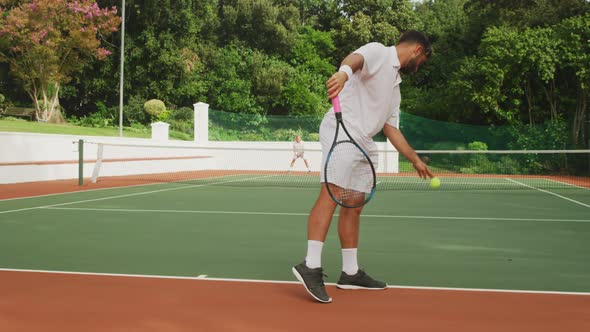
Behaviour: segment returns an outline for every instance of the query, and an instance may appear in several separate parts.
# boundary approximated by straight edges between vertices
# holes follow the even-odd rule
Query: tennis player
[[[294,152],[293,158],[291,162],[289,172],[292,170],[297,159],[301,158],[304,162],[307,168],[308,172],[310,172],[311,171],[308,160],[304,158],[304,145],[303,143],[300,135],[297,135],[293,144],[293,154]]]
[[[326,83],[330,99],[339,96],[345,125],[355,140],[369,155],[373,161],[377,162],[376,153],[377,148],[372,138],[382,130],[399,152],[412,163],[421,178],[434,177],[397,128],[401,98],[399,85],[402,81],[400,73],[414,73],[431,56],[431,43],[423,33],[416,31],[408,31],[402,35],[397,45],[388,47],[378,43],[370,43],[349,54],[342,62],[339,71],[332,75]],[[329,195],[325,185],[322,185],[317,199],[308,218],[308,242],[306,260],[291,270],[313,298],[319,302],[328,303],[332,301],[325,289],[321,259],[323,245],[335,210],[337,205]],[[386,289],[386,284],[371,277],[358,267],[357,252],[359,237],[359,226],[362,207],[357,208],[341,208],[338,219],[338,229],[342,252],[342,272],[336,286],[341,289],[369,289],[373,290]],[[336,120],[332,109],[325,115],[320,127],[320,140],[323,152],[323,165],[335,136]],[[337,182],[328,184],[337,187]]]

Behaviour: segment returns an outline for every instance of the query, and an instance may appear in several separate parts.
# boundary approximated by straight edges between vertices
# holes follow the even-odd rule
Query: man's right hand
[[[348,79],[347,73],[340,71],[332,75],[326,84],[328,91],[328,95],[330,99],[332,99],[336,97],[340,93],[344,86],[344,85]]]

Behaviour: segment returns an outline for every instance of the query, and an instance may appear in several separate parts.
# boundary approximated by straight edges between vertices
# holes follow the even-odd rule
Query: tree
[[[116,31],[121,20],[116,15],[116,8],[102,9],[93,0],[78,0],[74,1],[58,0],[33,0],[22,1],[17,6],[0,9],[0,11],[8,10],[5,16],[0,13],[0,38],[5,50],[0,53],[0,60],[9,62],[11,74],[20,80],[35,106],[37,119],[41,121],[63,122],[58,99],[60,87],[71,80],[73,74],[81,69],[84,64],[93,58],[102,60],[112,53],[109,50],[100,46],[101,42],[100,37],[108,35]]]
[[[487,28],[494,26],[508,25],[519,29],[523,29],[527,27],[546,27],[556,25],[566,18],[581,15],[590,12],[590,1],[584,0],[469,0],[465,5],[465,10],[470,19],[468,35],[468,42],[471,50],[475,52],[480,41]]]
[[[271,0],[225,0],[220,2],[220,26],[223,46],[230,44],[239,44],[264,51],[269,54],[276,54],[287,56],[290,52],[296,40],[298,28],[300,27],[299,10],[292,4],[288,3],[284,5],[278,4]]]
[[[331,76],[336,68],[331,64],[332,58],[329,56],[334,52],[335,48],[334,43],[329,32],[318,31],[310,27],[305,27],[301,29],[291,56],[291,63],[296,67],[300,66],[310,70],[312,72],[325,77],[326,79]]]
[[[535,93],[533,89],[535,85],[546,84],[554,78],[558,59],[552,39],[552,31],[548,29],[527,29],[523,31],[506,27],[492,28],[488,29],[481,42],[478,55],[465,62],[460,72],[462,77],[455,82],[457,91],[462,91],[485,112],[492,112],[499,118],[513,125],[519,124],[526,118],[531,126],[536,121],[533,112],[535,105]],[[544,115],[536,116],[536,120],[545,120]],[[556,113],[551,115],[556,118]]]
[[[126,0],[125,63],[124,88],[125,105],[133,100],[143,100],[157,98],[163,101],[172,109],[184,106],[190,106],[197,101],[205,101],[208,88],[204,78],[206,69],[202,59],[215,51],[219,21],[217,17],[217,0]],[[82,73],[74,78],[66,94],[62,99],[72,113],[81,116],[96,111],[95,104],[97,100],[103,101],[108,105],[119,105],[119,61],[120,49],[105,61],[94,61],[85,67]],[[121,6],[121,0],[99,0],[101,4]],[[116,46],[120,44],[120,34],[114,34],[109,41]]]
[[[239,113],[265,114],[266,110],[261,107],[256,101],[256,97],[252,95],[253,83],[250,76],[252,69],[251,63],[255,53],[252,49],[229,46],[218,50],[205,59],[210,70],[207,75],[207,83],[209,87],[207,99],[212,109],[228,112]]]
[[[586,145],[588,122],[590,118],[588,101],[590,96],[590,13],[583,16],[573,17],[564,21],[556,27],[560,42],[559,45],[561,53],[562,63],[563,70],[574,75],[567,75],[573,79],[575,88],[574,92],[575,98],[575,103],[572,122],[572,138],[574,145]]]
[[[434,54],[425,65],[421,66],[420,71],[416,74],[404,79],[402,86],[402,96],[404,97],[403,110],[415,114],[445,121],[464,121],[468,119],[470,123],[486,123],[486,115],[465,107],[463,100],[449,89],[449,83],[452,79],[453,75],[461,66],[467,53],[467,46],[465,42],[468,18],[464,10],[464,4],[469,0],[447,0],[439,1],[429,0],[417,4],[415,9],[417,20],[416,29],[425,32],[432,41]]]
[[[337,18],[332,27],[332,32],[334,36],[334,40],[337,47],[337,51],[334,57],[339,61],[349,53],[366,43],[374,41],[389,45],[394,44],[402,32],[413,28],[416,21],[416,17],[411,4],[409,0],[338,0],[333,10],[337,13]]]

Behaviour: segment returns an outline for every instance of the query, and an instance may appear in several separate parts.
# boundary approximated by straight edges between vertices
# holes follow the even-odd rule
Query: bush
[[[465,150],[465,146],[464,144],[460,142],[446,141],[442,141],[434,144],[428,149],[431,150]]]
[[[145,112],[143,107],[145,103],[145,99],[139,95],[131,96],[129,100],[123,109],[124,117],[123,115],[124,124],[128,125],[139,124],[147,124],[150,120],[150,119]],[[116,109],[118,113],[118,106],[114,107],[110,107]]]
[[[96,112],[81,118],[77,122],[78,125],[86,127],[91,127],[102,128],[112,126],[112,122],[107,119],[103,118],[98,112]]]
[[[263,135],[259,133],[246,133],[240,137],[240,140],[245,141],[265,141],[265,139]]]
[[[194,121],[194,110],[188,107],[183,107],[174,110],[170,110],[169,113],[168,119],[172,120],[185,121]]]
[[[313,141],[317,142],[320,140],[320,136],[319,133],[309,133],[305,132],[303,136],[303,140],[308,141]]]
[[[555,120],[551,120],[543,124],[533,125],[523,125],[515,126],[513,132],[514,137],[513,141],[510,145],[510,149],[523,150],[534,150],[538,149],[543,150],[557,150],[567,148],[568,131],[566,122],[560,118]]]
[[[176,120],[169,118],[169,120],[167,121],[170,125],[170,129],[190,135],[194,134],[193,121],[188,121]]]
[[[149,114],[152,119],[160,119],[161,116],[166,112],[166,108],[165,104],[161,100],[153,99],[152,100],[148,100],[144,105],[144,111],[148,114]]]
[[[469,142],[467,149],[470,150],[483,151],[488,150],[488,147],[486,143],[477,141],[475,141],[470,143]]]
[[[86,116],[84,116],[79,119],[72,117],[67,120],[71,123],[86,127],[92,127],[101,128],[110,127],[114,126],[118,118],[118,110],[114,108],[107,108],[105,104],[99,101],[95,104],[97,109],[96,111]]]
[[[273,140],[280,141],[293,141],[297,135],[301,135],[302,134],[298,131],[293,129],[279,129],[273,132]]]
[[[239,141],[238,134],[235,130],[230,130],[218,127],[210,127],[209,130],[209,140],[214,141]]]

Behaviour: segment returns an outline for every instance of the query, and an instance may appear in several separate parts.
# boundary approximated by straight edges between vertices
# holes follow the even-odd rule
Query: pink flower
[[[97,57],[100,59],[104,59],[108,56],[112,54],[113,53],[109,50],[104,48],[98,48],[97,51]]]

